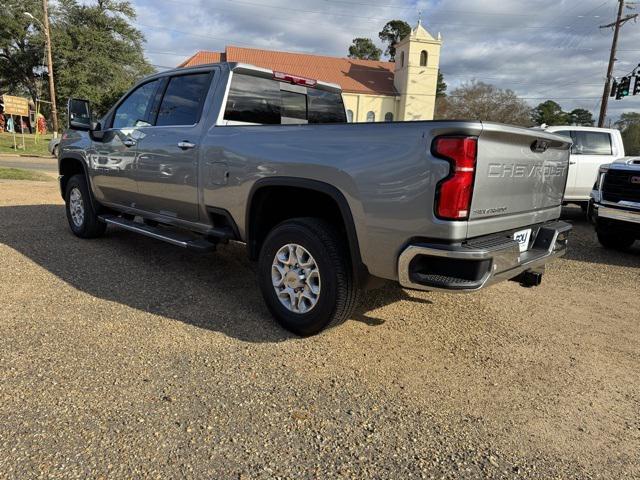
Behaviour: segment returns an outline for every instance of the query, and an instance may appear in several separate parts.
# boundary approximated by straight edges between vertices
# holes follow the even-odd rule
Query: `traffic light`
[[[617,97],[618,84],[617,80],[614,79],[613,82],[611,89],[610,96],[611,97]]]
[[[640,78],[636,75],[634,75],[635,82],[634,86],[633,93],[634,96],[640,94]]]
[[[623,98],[629,96],[631,80],[631,77],[624,77],[620,80],[617,91],[616,98],[618,100]]]

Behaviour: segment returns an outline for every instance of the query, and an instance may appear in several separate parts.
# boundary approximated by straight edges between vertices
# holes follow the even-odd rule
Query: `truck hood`
[[[635,167],[639,169],[640,169],[640,157],[625,157],[618,159],[613,162],[609,165],[616,167],[621,166],[628,166],[632,168]]]

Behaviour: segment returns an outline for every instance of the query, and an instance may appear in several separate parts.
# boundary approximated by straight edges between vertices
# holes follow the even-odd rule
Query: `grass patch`
[[[19,180],[42,181],[52,181],[56,179],[49,175],[40,172],[15,168],[10,168],[0,167],[0,179],[11,180]]]
[[[47,146],[49,141],[52,137],[52,134],[42,135],[38,135],[38,144],[34,143],[36,139],[35,134],[25,134],[24,137],[25,149],[22,148],[22,134],[16,134],[16,141],[18,148],[14,149],[13,134],[5,132],[0,132],[0,154],[18,154],[44,156],[50,156]]]

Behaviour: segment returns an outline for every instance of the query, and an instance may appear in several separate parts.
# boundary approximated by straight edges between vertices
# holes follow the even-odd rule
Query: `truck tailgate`
[[[565,138],[541,131],[488,123],[483,123],[483,129],[478,141],[476,175],[469,219],[469,237],[536,223],[558,217],[566,185],[569,163],[570,141]]]

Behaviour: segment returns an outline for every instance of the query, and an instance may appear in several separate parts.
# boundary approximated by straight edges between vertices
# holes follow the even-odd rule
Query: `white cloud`
[[[355,0],[134,0],[141,30],[145,33],[147,55],[154,65],[174,66],[198,50],[223,50],[225,45],[233,45],[344,56],[352,39],[361,36],[370,37],[378,43],[377,34],[387,20],[398,18],[415,25],[420,9],[425,26],[434,33],[441,32],[445,40],[440,65],[450,89],[473,79],[512,89],[534,105],[547,98],[555,99],[567,110],[579,107],[588,109],[597,114],[612,36],[610,30],[602,30],[597,27],[614,19],[616,1],[606,0]],[[615,73],[621,75],[630,72],[640,61],[640,49],[634,47],[640,39],[640,26],[630,22],[623,27]],[[630,97],[618,102],[610,101],[610,112],[613,116],[640,106],[640,97]]]

